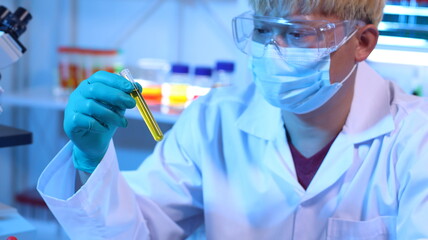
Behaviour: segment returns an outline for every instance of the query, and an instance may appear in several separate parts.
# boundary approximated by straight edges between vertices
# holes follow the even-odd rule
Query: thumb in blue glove
[[[92,173],[106,153],[109,143],[117,128],[118,127],[127,127],[127,121],[124,115],[126,109],[135,107],[135,100],[128,94],[134,90],[132,84],[124,78],[118,75],[111,73],[99,71],[86,80],[81,82],[70,96],[69,101],[65,110],[64,129],[67,135],[74,144],[73,151],[73,162],[75,167],[80,170],[85,172]]]

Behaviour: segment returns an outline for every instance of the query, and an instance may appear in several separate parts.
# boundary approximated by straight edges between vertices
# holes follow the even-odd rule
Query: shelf
[[[412,52],[428,52],[428,41],[424,39],[409,38],[405,37],[393,36],[387,36],[381,35],[378,40],[377,49],[381,49],[398,50]]]
[[[27,89],[17,92],[10,92],[6,91],[2,96],[1,104],[5,105],[18,106],[22,107],[41,108],[51,109],[58,110],[64,110],[66,106],[68,98],[64,96],[61,96],[54,94],[52,88],[35,88]],[[162,123],[173,124],[178,118],[181,112],[172,110],[164,111],[162,110],[160,105],[150,105],[149,107],[151,110],[154,117],[158,122]],[[125,116],[131,119],[143,119],[136,108],[135,109],[126,110]]]
[[[14,236],[19,239],[35,239],[36,235],[36,228],[20,215],[16,209],[7,205],[0,203],[0,239],[5,239],[10,236]]]
[[[383,22],[379,23],[379,30],[382,31],[413,31],[428,32],[428,25],[416,24],[405,23],[391,22]]]
[[[370,55],[367,61],[371,62],[388,63],[413,66],[428,67],[428,62],[425,60],[428,59],[428,52],[409,51],[401,50],[398,48],[376,48]]]
[[[410,6],[390,5],[386,5],[384,9],[384,14],[403,15],[417,16],[428,17],[428,7],[414,7]]]

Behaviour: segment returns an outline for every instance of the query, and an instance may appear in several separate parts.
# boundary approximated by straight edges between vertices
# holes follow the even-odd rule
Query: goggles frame
[[[357,20],[344,20],[336,22],[332,22],[324,20],[288,19],[279,17],[263,16],[257,15],[252,11],[248,11],[232,19],[232,24],[234,41],[237,47],[244,53],[253,57],[259,58],[264,56],[265,52],[252,52],[252,41],[263,44],[266,48],[270,44],[274,45],[281,57],[285,58],[281,50],[288,47],[307,48],[318,48],[318,57],[322,58],[330,54],[335,51],[348,41],[357,31],[358,27],[366,25],[363,21]],[[340,32],[337,29],[343,26],[344,31]]]

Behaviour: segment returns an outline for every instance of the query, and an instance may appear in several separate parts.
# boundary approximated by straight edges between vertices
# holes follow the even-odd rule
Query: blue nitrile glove
[[[92,173],[95,169],[107,151],[109,143],[117,128],[118,127],[127,127],[127,121],[124,116],[125,110],[135,106],[135,101],[129,94],[133,89],[132,84],[127,80],[119,75],[102,71],[98,71],[86,80],[81,82],[70,96],[69,101],[65,110],[64,129],[67,135],[74,144],[73,153],[73,161],[75,168],[87,172]]]

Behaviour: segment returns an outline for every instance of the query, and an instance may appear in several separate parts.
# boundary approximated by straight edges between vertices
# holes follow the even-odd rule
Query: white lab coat
[[[345,126],[336,139],[311,183],[306,191],[299,185],[283,126],[280,110],[270,105],[258,94],[252,84],[240,91],[233,89],[219,89],[192,104],[182,115],[162,142],[157,145],[152,155],[142,163],[137,171],[119,173],[114,147],[112,142],[105,157],[87,182],[78,192],[74,193],[74,185],[76,173],[71,160],[72,144],[68,144],[53,160],[41,175],[37,187],[50,208],[72,239],[86,240],[111,239],[183,239],[199,227],[203,228],[207,239],[253,239],[257,240],[274,239],[428,239],[428,105],[423,99],[404,94],[392,83],[382,79],[365,63],[361,63],[358,68],[354,100]]]

